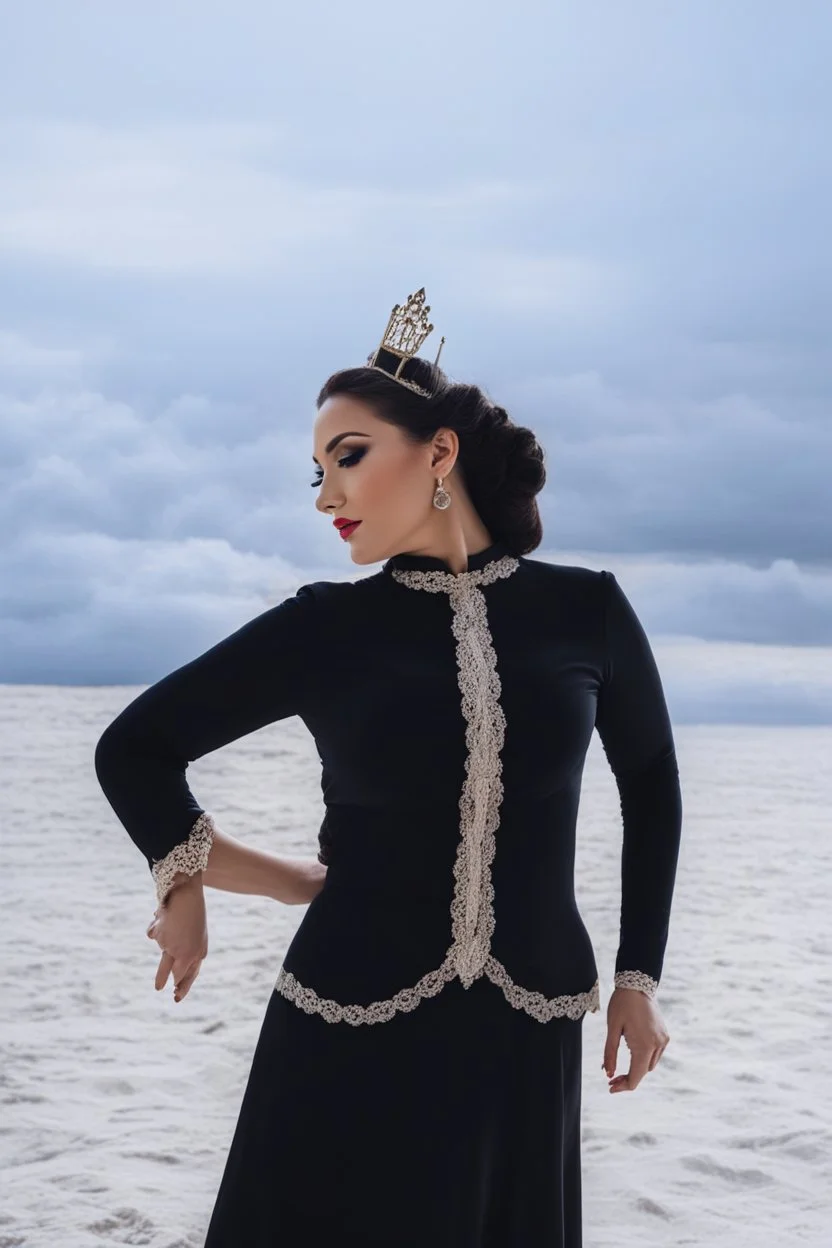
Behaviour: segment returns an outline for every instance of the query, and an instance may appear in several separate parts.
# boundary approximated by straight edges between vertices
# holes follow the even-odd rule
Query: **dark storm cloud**
[[[429,3],[416,24],[373,2],[342,10],[310,4],[289,13],[264,3],[145,5],[140,15],[95,0],[79,9],[45,3],[14,13],[0,92],[0,581],[2,632],[0,680],[148,681],[310,576],[358,574],[313,506],[309,480],[314,395],[329,370],[363,359],[379,337],[391,303],[424,282],[451,375],[480,382],[520,422],[534,427],[547,451],[546,558],[577,549],[585,561],[634,576],[633,591],[656,637],[698,639],[702,672],[719,647],[738,646],[761,658],[734,701],[752,716],[817,717],[809,691],[832,642],[832,428],[829,335],[832,277],[827,235],[831,181],[826,124],[832,93],[821,50],[832,25],[826,5],[647,3],[552,6],[525,2],[478,22],[475,10]],[[717,664],[707,682],[674,676],[689,708],[719,717],[729,668]]]

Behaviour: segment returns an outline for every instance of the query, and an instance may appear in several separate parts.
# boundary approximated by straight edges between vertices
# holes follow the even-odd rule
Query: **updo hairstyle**
[[[453,429],[459,437],[459,450],[455,466],[482,521],[495,541],[503,540],[514,555],[526,555],[539,546],[543,532],[536,496],[542,490],[546,479],[544,453],[531,429],[513,423],[505,409],[493,403],[479,385],[451,382],[439,365],[416,356],[407,361],[400,376],[428,390],[430,397],[418,395],[376,369],[365,366],[345,369],[331,375],[318,393],[317,408],[334,395],[348,395],[368,403],[378,417],[396,426],[415,444],[428,444],[440,427]]]

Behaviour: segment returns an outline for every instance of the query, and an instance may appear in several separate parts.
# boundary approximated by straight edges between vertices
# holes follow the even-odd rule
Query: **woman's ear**
[[[448,429],[438,430],[434,440],[431,467],[436,474],[445,477],[452,471],[457,458],[459,443],[458,436],[455,431]]]

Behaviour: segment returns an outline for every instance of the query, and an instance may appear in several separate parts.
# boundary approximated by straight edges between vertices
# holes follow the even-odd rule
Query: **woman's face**
[[[343,539],[334,532],[334,539],[348,542],[353,563],[364,564],[384,560],[399,552],[429,548],[437,533],[435,517],[442,515],[431,505],[437,477],[448,477],[456,457],[456,434],[441,429],[432,442],[421,446],[410,443],[399,428],[379,418],[368,404],[352,396],[336,395],[323,402],[314,424],[313,460],[317,463],[315,480],[320,482],[315,507],[333,520],[360,521],[356,528],[346,528]]]

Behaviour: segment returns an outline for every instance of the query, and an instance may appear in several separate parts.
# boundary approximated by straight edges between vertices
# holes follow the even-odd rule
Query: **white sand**
[[[600,1066],[617,936],[619,828],[617,792],[596,736],[587,763],[579,828],[577,895],[600,962],[603,1010],[584,1022],[584,1248],[696,1245],[730,1248],[832,1245],[832,937],[832,728],[681,727],[676,732],[685,807],[684,839],[660,1001],[672,1039],[664,1058],[635,1092],[610,1096]],[[209,891],[210,953],[190,994],[180,1005],[152,988],[159,949],[144,935],[154,904],[149,871],[96,786],[91,754],[99,733],[136,690],[0,687],[0,758],[2,762],[2,1190],[0,1248],[86,1248],[93,1245],[202,1246],[262,1017],[283,952],[305,911]],[[195,793],[230,833],[281,853],[313,854],[321,812],[318,754],[302,723],[293,719],[266,729],[195,764],[188,773]],[[622,1044],[618,1070],[626,1069],[628,1052]]]

